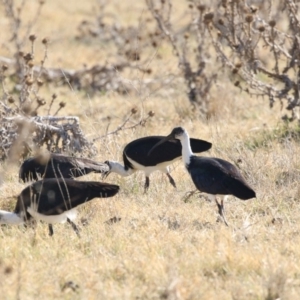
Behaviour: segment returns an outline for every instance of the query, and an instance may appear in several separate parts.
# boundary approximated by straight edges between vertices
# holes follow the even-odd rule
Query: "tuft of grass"
[[[272,143],[275,142],[280,143],[284,143],[288,142],[292,140],[298,142],[300,141],[300,126],[297,124],[291,124],[281,123],[274,128],[268,129],[270,128],[265,128],[261,130],[257,133],[249,138],[245,143],[245,144],[249,149],[254,150],[261,148],[268,148],[272,147]]]

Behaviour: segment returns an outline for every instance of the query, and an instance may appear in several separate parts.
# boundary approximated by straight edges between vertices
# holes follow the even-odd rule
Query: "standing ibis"
[[[19,174],[19,178],[23,180],[24,182],[32,180],[36,181],[40,178],[72,178],[82,176],[89,173],[93,172],[100,173],[104,174],[109,171],[107,164],[103,163],[96,162],[92,160],[84,158],[78,158],[71,156],[67,156],[60,154],[49,153],[26,159],[22,164],[20,168]]]
[[[247,200],[256,197],[256,193],[249,185],[242,176],[237,168],[229,162],[219,158],[203,157],[198,157],[193,154],[187,131],[181,127],[175,127],[168,136],[157,143],[149,152],[149,156],[151,156],[154,150],[171,139],[177,139],[181,142],[182,148],[182,156],[184,164],[192,179],[197,189],[201,192],[209,194],[210,198],[214,199],[218,207],[218,211],[224,222],[228,227],[228,224],[224,215],[224,197],[228,195],[232,195],[243,200]],[[222,195],[221,203],[218,202],[216,195]]]
[[[180,158],[182,152],[182,148],[179,140],[169,140],[159,146],[148,155],[151,148],[165,139],[165,136],[149,136],[147,137],[139,138],[127,144],[123,151],[123,158],[124,166],[118,162],[112,161],[106,161],[109,167],[109,172],[106,173],[108,176],[111,171],[124,177],[130,175],[139,170],[144,171],[145,175],[145,183],[144,188],[146,192],[149,187],[150,183],[149,175],[153,172],[158,170],[166,174],[172,186],[176,187],[175,181],[170,174],[168,166]],[[203,140],[190,138],[190,143],[194,152],[198,153],[209,150],[213,144]]]
[[[76,181],[72,179],[54,178],[49,179],[45,179],[35,182],[24,189],[17,198],[17,201],[14,212],[11,212],[0,210],[0,224],[28,224],[33,220],[40,220],[49,224],[49,232],[50,236],[53,235],[53,228],[51,224],[69,222],[79,237],[79,231],[76,225],[73,221],[77,215],[76,207],[95,198],[106,198],[111,197],[118,193],[120,186],[111,184],[91,181],[87,182],[83,181]]]

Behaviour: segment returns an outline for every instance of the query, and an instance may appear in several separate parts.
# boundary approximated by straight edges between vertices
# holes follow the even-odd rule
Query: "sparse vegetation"
[[[292,119],[297,119],[298,61],[298,4],[293,1],[200,1],[171,1],[166,0],[141,2],[127,1],[45,1],[14,1],[2,1],[0,7],[1,23],[1,123],[0,208],[10,210],[14,207],[14,198],[26,185],[17,181],[21,149],[26,150],[26,145],[55,148],[57,135],[50,144],[35,142],[38,137],[24,127],[8,122],[14,118],[43,119],[47,126],[50,115],[57,123],[60,117],[76,117],[80,122],[80,129],[95,160],[121,160],[122,147],[132,140],[147,135],[166,135],[176,124],[186,127],[191,136],[208,140],[214,144],[212,150],[204,155],[224,158],[236,165],[257,193],[257,198],[246,202],[231,197],[225,205],[229,228],[218,222],[215,203],[210,203],[204,195],[196,193],[185,202],[186,193],[195,189],[181,162],[172,165],[172,174],[177,184],[177,190],[173,189],[164,175],[158,172],[151,176],[151,186],[147,194],[143,194],[144,173],[139,173],[123,179],[112,173],[106,181],[121,185],[121,192],[112,199],[97,199],[82,207],[77,222],[82,229],[80,239],[64,224],[56,225],[54,237],[49,237],[46,225],[35,229],[1,225],[0,270],[2,299],[254,299],[297,299],[299,294],[300,227],[299,223],[300,195],[300,160],[299,127]],[[14,135],[10,145],[16,140],[15,154],[7,161],[8,149],[3,148],[5,134],[10,131]],[[87,71],[82,77],[80,71],[93,69],[96,65],[104,67],[95,76]],[[101,180],[98,174],[90,174],[78,180]],[[74,71],[80,77],[70,81],[68,70]],[[20,17],[21,21],[17,35],[12,26]],[[263,63],[263,67],[252,64],[251,55]],[[45,79],[46,70],[55,75],[55,80]],[[192,89],[196,92],[196,101],[191,101]],[[57,151],[64,151],[60,138]],[[7,14],[7,4],[14,5],[11,11]],[[283,107],[288,106],[292,109],[289,115]],[[288,91],[286,80],[292,84]],[[124,64],[123,70],[115,67]],[[88,156],[84,150],[80,155]]]

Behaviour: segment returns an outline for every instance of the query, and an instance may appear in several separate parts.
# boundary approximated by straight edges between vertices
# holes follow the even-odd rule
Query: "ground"
[[[299,247],[300,147],[280,118],[283,113],[276,103],[273,109],[269,108],[267,99],[251,97],[239,91],[228,82],[226,73],[219,72],[219,84],[213,88],[212,104],[213,112],[208,120],[192,112],[183,85],[176,88],[161,87],[157,93],[147,94],[142,89],[136,95],[122,95],[112,92],[93,95],[67,87],[49,86],[42,91],[49,100],[54,92],[68,104],[61,114],[78,115],[87,138],[93,138],[105,134],[109,123],[109,132],[119,126],[133,106],[138,110],[137,119],[152,110],[156,114],[146,124],[97,141],[98,154],[94,158],[99,161],[121,160],[124,145],[136,138],[151,135],[166,135],[177,125],[185,127],[192,137],[204,139],[213,143],[212,149],[203,155],[223,158],[237,165],[246,179],[256,192],[257,198],[245,201],[230,197],[225,207],[229,227],[218,221],[216,204],[208,201],[205,195],[196,195],[184,202],[185,194],[195,188],[181,161],[171,166],[171,173],[177,185],[175,190],[169,183],[167,177],[159,172],[152,174],[149,193],[143,194],[144,175],[140,172],[124,179],[112,173],[105,181],[120,184],[120,194],[108,199],[97,199],[81,207],[77,222],[81,228],[80,240],[67,223],[54,226],[54,236],[49,238],[47,225],[40,223],[35,231],[21,227],[2,226],[0,230],[1,242],[0,253],[1,299],[240,299],[297,299],[300,292],[300,252]],[[85,65],[101,64],[110,59],[106,46],[76,40],[77,26],[82,20],[94,18],[96,1],[61,1],[53,0],[47,2],[33,31],[40,39],[46,36],[51,40],[46,66],[75,69]],[[14,198],[26,185],[18,181],[18,163],[8,165],[5,161],[0,166],[2,180],[0,202],[1,209],[13,210]],[[136,24],[140,15],[145,12],[145,4],[132,1],[110,1],[107,10],[119,14],[123,23]],[[150,64],[151,68],[160,69],[161,75],[178,72],[178,63],[170,50],[166,50],[162,55],[163,62],[154,60]],[[1,7],[1,28],[7,28],[1,42],[0,55],[10,57],[7,46],[9,37],[8,22]],[[30,2],[24,12],[25,18],[30,18],[30,12],[34,10],[35,4]],[[91,174],[79,180],[100,180],[99,174]],[[110,224],[104,223],[112,217],[121,218],[120,222]],[[130,78],[138,79],[147,76],[136,71]],[[43,55],[41,44],[35,51]]]

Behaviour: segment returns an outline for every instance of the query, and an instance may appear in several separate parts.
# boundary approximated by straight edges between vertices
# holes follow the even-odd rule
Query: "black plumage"
[[[255,197],[255,192],[249,185],[241,175],[239,171],[235,166],[228,162],[222,159],[216,158],[190,156],[190,164],[186,167],[195,185],[199,191],[214,195],[232,195],[239,198],[243,200],[247,200]]]
[[[123,166],[117,162],[109,161],[105,161],[109,166],[111,172],[115,172],[122,176],[128,176],[136,171],[140,170],[144,171],[146,179],[145,182],[145,193],[149,187],[150,183],[149,177],[152,172],[159,170],[165,173],[168,177],[171,184],[176,187],[175,181],[171,176],[169,172],[168,166],[181,157],[182,149],[180,141],[175,139],[166,141],[166,142],[160,145],[148,155],[151,148],[165,138],[165,136],[149,136],[137,139],[127,144],[123,151],[123,160],[124,166]],[[198,153],[209,150],[212,145],[211,143],[203,140],[191,138],[190,141],[193,152]]]
[[[133,168],[132,164],[128,161],[127,157],[144,166],[155,166],[162,163],[175,160],[180,158],[182,154],[182,147],[180,141],[176,139],[166,141],[166,142],[160,145],[148,156],[149,151],[154,145],[158,143],[166,137],[164,136],[149,136],[134,140],[126,145],[123,151],[123,159],[125,167],[129,168]],[[193,153],[200,153],[209,150],[213,145],[209,142],[199,139],[190,138],[190,143]]]
[[[25,188],[17,198],[17,202],[15,208],[14,213],[9,213],[4,211],[0,211],[0,223],[5,224],[11,224],[28,223],[30,220],[35,219],[44,221],[50,224],[49,226],[50,234],[53,234],[52,223],[68,221],[72,226],[74,230],[78,233],[77,227],[72,221],[69,212],[75,210],[71,213],[76,215],[75,208],[78,206],[95,198],[106,198],[111,197],[118,193],[120,186],[111,184],[92,181],[76,181],[71,179],[51,178],[37,181]]]
[[[153,155],[151,154],[164,143],[171,139],[178,138],[182,145],[182,155],[185,166],[198,190],[204,192],[213,196],[217,204],[219,213],[223,219],[226,225],[228,225],[224,215],[224,197],[222,199],[220,204],[215,196],[220,195],[224,196],[232,195],[243,200],[247,200],[256,197],[256,193],[255,192],[246,181],[235,166],[229,162],[219,158],[203,157],[194,156],[189,140],[188,133],[181,126],[173,129],[171,133],[163,140],[159,142],[149,151],[149,155]]]
[[[104,174],[109,171],[107,164],[103,163],[96,162],[89,159],[63,155],[51,153],[52,154],[47,154],[29,158],[24,161],[21,166],[19,172],[19,178],[25,182],[32,180],[36,181],[42,178],[70,178],[79,177],[92,172]]]

